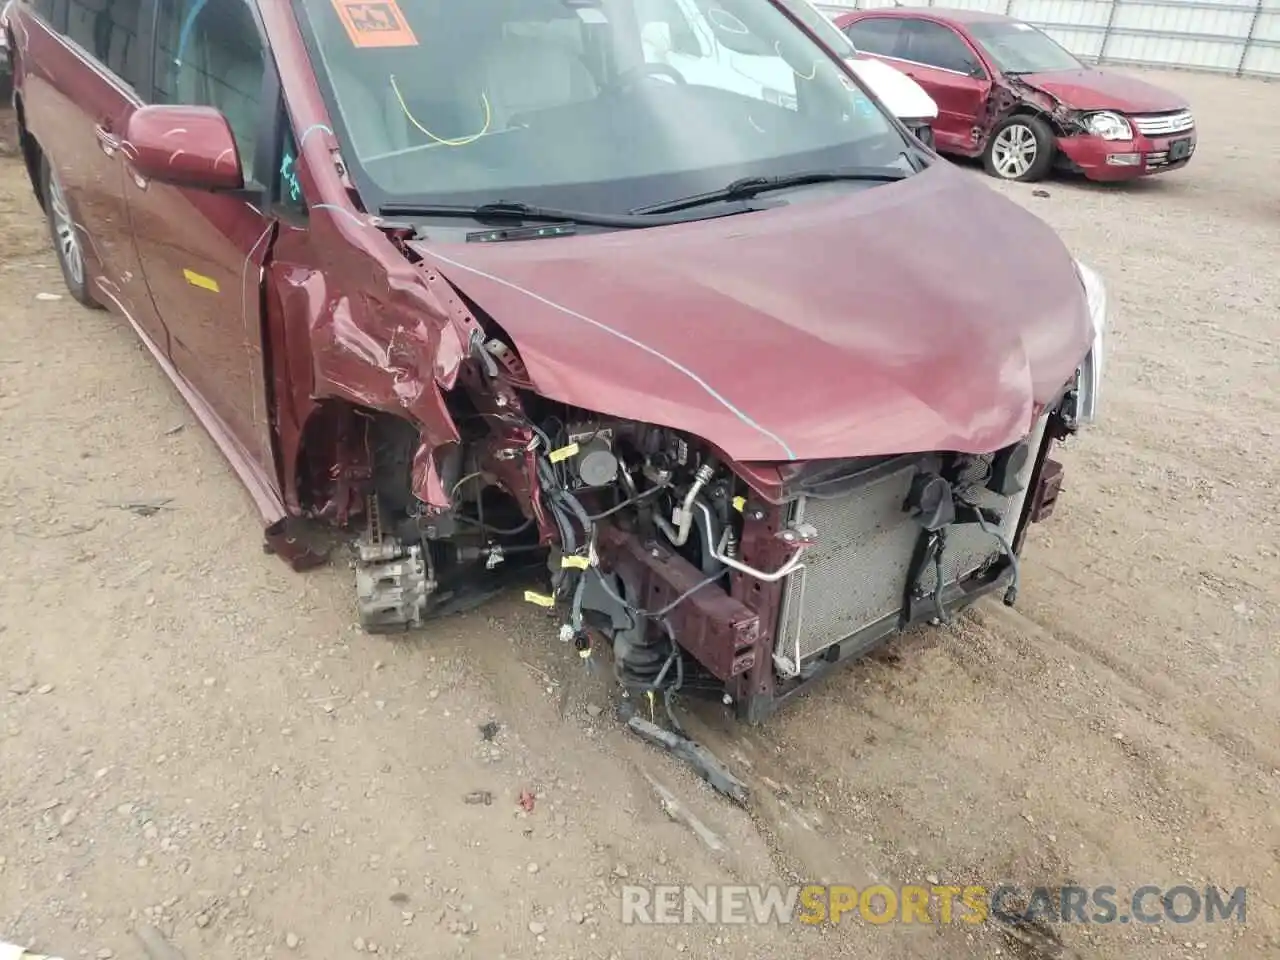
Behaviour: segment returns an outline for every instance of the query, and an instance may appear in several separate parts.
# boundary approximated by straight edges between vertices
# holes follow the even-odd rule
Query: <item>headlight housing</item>
[[[1076,415],[1077,423],[1082,425],[1096,423],[1100,389],[1105,357],[1104,343],[1108,317],[1108,298],[1105,284],[1100,275],[1085,264],[1077,260],[1074,265],[1085,292],[1094,332],[1093,341],[1089,352],[1077,372],[1077,394]]]
[[[1084,119],[1085,126],[1089,133],[1109,141],[1133,140],[1133,129],[1126,118],[1117,113],[1108,111],[1102,111],[1087,115]]]

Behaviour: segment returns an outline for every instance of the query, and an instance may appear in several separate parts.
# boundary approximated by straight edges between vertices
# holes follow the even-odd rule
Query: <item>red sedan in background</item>
[[[993,177],[1027,182],[1041,179],[1057,166],[1103,181],[1125,180],[1186,166],[1196,147],[1196,130],[1187,102],[1176,94],[1137,79],[1084,64],[1041,31],[1016,19],[977,11],[911,7],[854,11],[835,20],[860,52],[888,61],[915,79],[939,104],[934,136],[939,151],[980,158]]]

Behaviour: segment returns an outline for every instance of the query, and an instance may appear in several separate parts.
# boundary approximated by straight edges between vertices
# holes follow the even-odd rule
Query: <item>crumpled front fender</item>
[[[285,491],[289,503],[297,509],[296,463],[306,422],[321,403],[332,398],[413,421],[422,433],[422,449],[414,460],[413,483],[415,495],[432,504],[445,505],[448,501],[428,452],[460,439],[443,396],[454,387],[465,355],[465,329],[474,322],[452,288],[434,271],[423,271],[404,261],[387,266],[388,257],[345,246],[341,263],[316,262],[317,246],[305,231],[283,227],[270,264],[268,310],[277,314],[272,323]]]

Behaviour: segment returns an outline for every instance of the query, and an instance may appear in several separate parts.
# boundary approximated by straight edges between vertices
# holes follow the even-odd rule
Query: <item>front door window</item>
[[[961,74],[973,75],[981,71],[977,59],[968,45],[961,37],[948,27],[936,22],[912,19],[905,19],[897,56],[909,61]]]
[[[265,72],[264,53],[252,13],[245,0],[210,0],[203,4],[186,3],[181,0],[160,0],[157,23],[154,102],[159,103],[211,106],[224,113],[233,132],[248,181],[254,168],[262,84]]]

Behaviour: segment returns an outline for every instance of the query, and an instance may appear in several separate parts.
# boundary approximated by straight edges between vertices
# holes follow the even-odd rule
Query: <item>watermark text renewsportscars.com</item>
[[[630,924],[777,924],[832,925],[853,921],[874,924],[982,924],[991,920],[1058,923],[1109,924],[1179,924],[1245,921],[1247,888],[1142,885],[1123,892],[1112,886],[1071,886],[1035,887],[931,884],[927,885],[811,885],[785,887],[773,885],[647,886],[631,885],[622,887],[622,922]]]

